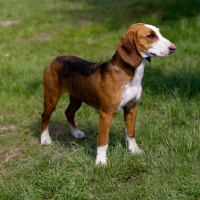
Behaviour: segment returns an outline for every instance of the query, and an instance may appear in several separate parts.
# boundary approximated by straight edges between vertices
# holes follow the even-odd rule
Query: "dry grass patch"
[[[4,27],[6,27],[18,24],[21,22],[18,20],[6,20],[4,21],[0,21],[0,25]]]

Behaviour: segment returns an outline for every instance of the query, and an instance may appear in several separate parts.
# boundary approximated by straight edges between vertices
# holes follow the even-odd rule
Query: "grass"
[[[0,39],[0,158],[0,200],[19,199],[141,199],[161,199],[200,200],[200,194],[200,81],[199,58],[200,44],[199,34],[200,28],[200,2],[193,0],[178,1],[168,0],[164,2],[156,0],[113,1],[75,0],[45,0],[41,1],[37,0],[24,1],[14,0],[0,0],[0,24],[1,28]],[[79,141],[73,138],[69,132],[64,115],[64,111],[68,104],[68,96],[62,96],[56,110],[51,117],[50,130],[53,140],[53,145],[46,147],[40,147],[39,138],[41,122],[40,118],[43,108],[43,99],[42,76],[44,68],[58,55],[76,55],[91,61],[98,62],[110,59],[114,53],[120,37],[128,26],[138,22],[143,22],[156,25],[160,28],[163,35],[176,44],[177,50],[175,54],[167,58],[153,58],[151,64],[147,64],[143,81],[143,94],[139,106],[136,131],[138,144],[146,153],[141,156],[133,156],[128,152],[124,137],[123,117],[121,110],[114,118],[110,132],[110,139],[108,153],[108,165],[104,167],[93,166],[96,153],[98,117],[98,112],[83,104],[76,116],[76,120],[80,129],[87,133],[87,139]]]

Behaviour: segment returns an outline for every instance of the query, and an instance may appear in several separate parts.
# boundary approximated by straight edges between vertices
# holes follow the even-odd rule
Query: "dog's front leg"
[[[98,135],[98,141],[97,154],[96,158],[95,163],[96,164],[106,165],[107,164],[107,160],[106,153],[108,147],[109,135],[110,126],[114,115],[116,113],[112,112],[107,112],[100,110],[99,122]]]
[[[124,117],[126,129],[126,139],[128,143],[128,148],[130,152],[135,153],[141,153],[143,152],[137,145],[135,137],[135,125],[136,121],[137,109],[138,104],[136,102],[133,106],[129,107],[125,107],[124,110]]]

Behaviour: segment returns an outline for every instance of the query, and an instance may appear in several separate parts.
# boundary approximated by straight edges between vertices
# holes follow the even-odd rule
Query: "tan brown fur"
[[[136,68],[141,64],[142,60],[141,52],[147,51],[157,39],[156,37],[152,38],[146,36],[155,34],[153,30],[145,28],[143,24],[136,24],[129,27],[126,32],[121,38],[116,52],[110,60],[104,63],[99,63],[97,64],[89,62],[74,56],[59,56],[45,69],[43,81],[44,89],[44,111],[42,115],[42,133],[47,129],[50,117],[55,108],[61,94],[68,93],[70,97],[70,103],[65,112],[67,120],[70,126],[76,128],[74,120],[75,112],[80,108],[82,101],[100,111],[99,112],[98,146],[104,146],[108,144],[109,132],[112,119],[119,108],[124,90],[125,86],[133,80],[134,78]],[[135,138],[135,125],[137,110],[137,102],[128,107],[124,106],[124,118],[127,130],[127,135],[131,138]]]
[[[104,145],[109,141],[104,138],[108,138],[108,134],[111,121],[114,115],[117,111],[119,106],[124,85],[125,85],[133,79],[134,75],[134,69],[127,65],[121,58],[117,51],[111,60],[106,63],[107,67],[106,72],[100,72],[101,64],[95,64],[90,68],[97,68],[95,72],[88,76],[84,77],[76,72],[72,73],[68,78],[66,78],[62,68],[63,64],[60,60],[60,56],[56,59],[45,69],[44,74],[44,112],[42,115],[42,131],[46,129],[48,124],[49,119],[51,114],[54,110],[61,94],[64,93],[68,93],[70,96],[70,104],[68,108],[65,113],[69,123],[75,127],[74,119],[74,115],[76,111],[80,106],[82,102],[84,102],[100,111],[99,133],[103,132],[104,134],[99,134],[98,145]],[[74,57],[71,57],[75,63],[78,58]],[[65,60],[70,59],[66,55],[66,57],[61,58]],[[96,66],[99,65],[99,68]]]

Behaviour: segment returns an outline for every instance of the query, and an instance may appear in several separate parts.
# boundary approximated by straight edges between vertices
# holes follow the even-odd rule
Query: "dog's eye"
[[[156,37],[155,34],[151,33],[153,34],[151,34],[146,37],[151,38],[155,38]]]

